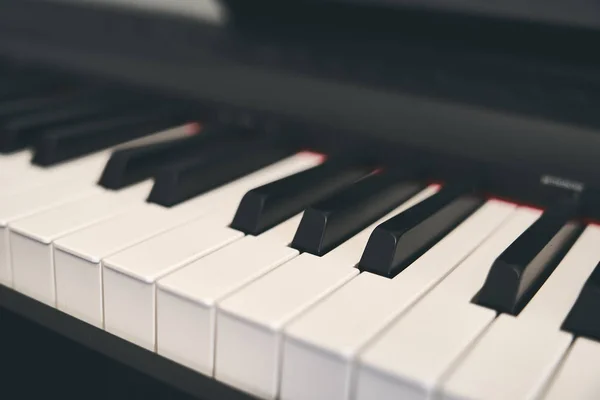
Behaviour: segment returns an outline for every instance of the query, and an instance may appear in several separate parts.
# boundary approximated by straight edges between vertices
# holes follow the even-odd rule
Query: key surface
[[[95,187],[91,185],[73,185],[71,181],[64,183],[53,185],[52,190],[48,190],[44,187],[25,191],[12,195],[0,197],[0,282],[7,286],[12,287],[13,281],[11,261],[8,224],[20,218],[24,218],[37,212],[43,211],[70,201],[86,197],[89,197],[102,191],[99,187]]]
[[[146,182],[130,188],[116,192],[103,192],[93,196],[69,202],[15,221],[9,224],[10,234],[11,260],[15,289],[49,305],[55,306],[55,291],[54,266],[52,242],[61,237],[71,233],[125,212],[137,204],[142,204],[151,187],[151,182]]]
[[[298,255],[298,251],[289,247],[301,218],[300,214],[256,237],[248,236],[231,245],[193,263],[158,281],[158,352],[206,374],[212,374],[214,368],[216,313],[217,304],[228,296]],[[358,234],[356,238],[364,240],[362,245],[353,238],[338,248],[352,247],[335,254],[335,250],[321,259],[328,264],[343,265],[351,269],[358,261],[360,254],[354,247],[363,247],[373,226]],[[396,213],[435,192],[435,188],[427,188],[398,208]],[[171,329],[174,325],[182,329]],[[161,298],[164,306],[160,308]],[[294,285],[293,281],[286,284]]]
[[[571,342],[571,336],[563,331],[542,329],[532,320],[521,321],[510,315],[502,314],[474,345],[474,349],[468,353],[466,360],[462,360],[457,368],[443,384],[437,397],[444,400],[465,400],[470,399],[493,400],[509,399],[522,400],[537,399]]]
[[[591,339],[600,340],[600,323],[596,316],[598,308],[600,305],[600,263],[598,263],[590,276],[581,288],[576,301],[566,317],[562,325],[562,329],[580,336],[587,337]]]
[[[570,204],[557,206],[545,211],[539,219],[496,259],[480,292],[477,296],[476,303],[506,313],[516,315],[525,306],[553,270],[582,230],[581,224],[571,220],[575,215],[576,208]]]
[[[156,309],[154,299],[154,286],[158,279],[182,269],[187,269],[189,264],[223,248],[224,252],[234,251],[237,258],[239,249],[234,243],[244,236],[242,232],[225,227],[231,220],[240,198],[228,200],[231,205],[218,204],[208,216],[169,230],[108,257],[103,259],[104,283],[103,287],[105,310],[105,326],[107,330],[149,349],[154,350],[156,343]],[[269,236],[285,241],[290,242],[294,234],[287,234],[290,230],[287,225],[298,225],[298,220],[294,218],[269,231]],[[256,255],[256,249],[249,253],[245,251],[244,270],[247,274],[251,255]],[[277,242],[269,241],[274,244],[267,254],[271,257],[277,254],[277,248],[285,245],[277,246]],[[222,265],[223,269],[233,268],[232,262]],[[129,302],[123,303],[123,298],[129,298]],[[315,164],[320,159],[315,156]],[[286,254],[291,252],[287,249]],[[287,239],[282,238],[287,235]]]
[[[210,217],[220,216],[222,223],[231,218],[235,210],[235,205],[248,189],[310,167],[320,162],[320,158],[309,154],[297,154],[214,190],[171,209],[147,203],[124,215],[104,221],[55,241],[55,256],[57,308],[97,326],[102,326],[102,259],[146,240],[160,233],[164,232],[216,210]]]
[[[563,400],[567,399],[590,400],[597,400],[600,396],[600,382],[598,379],[598,372],[600,369],[600,344],[596,341],[583,338],[577,338],[573,344],[558,372],[547,390],[546,394],[542,398],[545,400]]]
[[[5,169],[0,170],[5,173],[0,176],[0,183],[4,187],[4,191],[0,196],[6,196],[13,195],[38,188],[46,187],[49,191],[57,185],[70,182],[74,186],[96,186],[96,182],[109,156],[108,153],[102,152],[48,168],[43,168],[32,165],[27,162],[24,165],[19,161]],[[24,153],[22,161],[25,161],[27,153]]]
[[[341,243],[353,236],[424,188],[424,185],[410,180],[393,171],[376,173],[360,180],[353,185],[314,205],[305,210],[301,223],[292,243],[292,247],[300,251],[320,256],[324,255]]]
[[[370,167],[353,164],[346,160],[339,160],[333,159],[311,169],[249,191],[243,198],[232,222],[232,227],[247,234],[258,235],[293,215],[298,213],[315,202],[331,195],[337,191],[352,184],[372,171]]]
[[[288,326],[285,331],[282,382],[282,399],[342,399],[351,397],[351,388],[353,365],[358,352],[394,319],[413,304],[438,282],[483,241],[515,210],[515,206],[507,203],[491,200],[406,269],[392,280],[365,271]]]
[[[299,252],[278,242],[261,237],[247,236],[230,245],[192,263],[158,281],[157,286],[157,352],[160,354],[209,376],[213,374],[215,352],[216,312],[217,304],[231,294],[297,256]]]
[[[281,330],[286,323],[315,303],[358,274],[358,270],[344,266],[329,265],[319,257],[306,253],[299,256],[245,287],[218,304],[215,370],[216,379],[264,398],[273,398],[277,396],[280,362]],[[293,281],[296,285],[289,285]]]
[[[552,274],[528,304],[516,317],[501,315],[466,354],[457,365],[452,368],[440,390],[443,399],[469,399],[473,398],[490,399],[538,399],[571,343],[572,336],[560,330],[560,324],[576,300],[579,289],[591,273],[594,267],[600,259],[600,248],[596,245],[600,239],[600,227],[590,226],[581,235]]]
[[[400,317],[378,338],[367,346],[360,354],[357,371],[357,399],[394,399],[402,396],[408,400],[429,398],[448,369],[480,335],[495,318],[495,312],[471,303],[471,299],[481,286],[493,262],[515,239],[538,219],[541,212],[526,208],[518,208],[507,220],[428,294]]]
[[[104,321],[106,330],[154,352],[156,344],[156,329],[155,284],[156,280],[235,241],[243,237],[243,233],[223,226],[217,223],[211,223],[210,217],[199,219],[154,237],[104,259],[102,264],[103,274]]]
[[[359,269],[390,278],[394,277],[455,227],[484,203],[484,199],[471,193],[467,187],[449,186],[443,188],[435,195],[378,226],[374,231],[371,236],[359,264]]]

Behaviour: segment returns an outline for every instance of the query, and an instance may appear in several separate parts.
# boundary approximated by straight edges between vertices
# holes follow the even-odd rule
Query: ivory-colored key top
[[[236,242],[190,264],[158,281],[157,286],[157,353],[209,376],[213,374],[215,351],[216,319],[217,305],[228,296],[298,255],[298,251],[281,244],[281,240],[273,240],[261,236],[257,237],[247,236]],[[290,242],[292,238],[288,236],[286,242]]]
[[[441,397],[449,400],[478,398],[479,399],[500,399],[531,400],[538,399],[572,341],[572,335],[559,329],[562,323],[575,302],[581,288],[600,260],[600,227],[590,225],[577,240],[544,284],[520,313],[515,317],[501,315],[462,360],[449,371],[449,375],[440,389]]]
[[[251,188],[309,168],[320,162],[321,158],[313,154],[299,153],[243,177],[171,208],[166,208],[152,204],[145,204],[120,217],[107,220],[55,241],[55,260],[57,308],[96,326],[102,327],[104,318],[102,288],[103,278],[101,265],[102,259],[136,245],[164,232],[209,214],[211,218],[224,226],[230,220],[241,197]]]
[[[103,288],[105,330],[150,350],[155,351],[156,305],[156,282],[159,278],[184,266],[243,237],[243,233],[211,222],[210,217],[199,219],[166,232],[104,259],[102,264],[104,281]]]
[[[273,398],[277,396],[281,357],[282,331],[285,324],[358,274],[358,270],[345,266],[331,265],[318,257],[305,253],[280,267],[237,292],[218,305],[215,365],[215,377],[219,380],[264,398]]]
[[[470,303],[483,283],[493,262],[515,239],[538,219],[541,212],[525,208],[519,208],[505,222],[428,294],[405,313],[360,353],[357,371],[356,398],[360,400],[377,398],[384,400],[401,397],[409,400],[431,398],[450,366],[454,364],[487,328],[496,316],[494,311]]]
[[[67,183],[53,185],[52,191],[45,188],[33,189],[9,196],[3,197],[0,196],[0,283],[12,288],[13,280],[11,262],[9,229],[8,225],[12,222],[66,203],[102,193],[104,191],[99,187],[90,185],[84,187]]]
[[[578,338],[572,345],[563,362],[546,391],[546,395],[542,397],[545,400],[563,400],[567,399],[590,400],[597,400],[600,396],[600,381],[598,378],[598,372],[600,369],[600,343],[584,338]]]
[[[125,212],[135,205],[143,204],[152,186],[152,182],[148,181],[116,192],[106,191],[90,197],[67,203],[16,221],[9,225],[14,285],[15,289],[49,305],[55,306],[55,282],[53,241],[71,233]]]
[[[515,211],[516,205],[490,200],[476,212],[402,272],[393,279],[364,272],[285,328],[285,333],[281,395],[282,399],[345,399],[351,397],[351,385],[354,369],[355,358],[359,351],[394,319],[424,295],[476,248]]]

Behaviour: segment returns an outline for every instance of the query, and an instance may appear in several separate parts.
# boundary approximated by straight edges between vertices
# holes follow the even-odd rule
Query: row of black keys
[[[49,166],[109,147],[146,135],[149,130],[154,132],[187,122],[190,118],[187,104],[103,83],[85,83],[52,73],[24,68],[13,68],[5,67],[0,69],[0,152],[9,153],[31,146],[34,151],[33,163],[40,166]]]
[[[108,89],[54,81],[45,77],[33,80],[30,74],[8,69],[0,78],[0,151],[7,152],[34,146],[33,162],[39,165],[50,165],[74,158],[189,121],[188,117],[175,104],[162,105],[154,99]],[[424,184],[405,173],[393,170],[376,171],[375,166],[358,163],[350,157],[334,157],[320,166],[250,191],[243,198],[231,226],[248,234],[257,235],[304,210],[303,218],[291,246],[302,251],[322,256],[424,188]],[[148,201],[167,206],[173,206],[290,155],[293,149],[274,147],[256,140],[247,131],[220,127],[209,127],[198,135],[115,151],[106,167],[99,183],[109,189],[119,189],[151,177],[156,181]],[[518,314],[551,273],[582,230],[582,226],[573,221],[577,210],[577,203],[567,203],[550,209],[496,260],[482,289],[473,301],[505,313]],[[374,230],[359,264],[360,269],[391,278],[398,274],[483,204],[484,198],[475,194],[474,187],[451,185],[414,207],[380,225]],[[600,302],[600,272],[596,272],[589,280],[565,324],[570,330],[600,337],[600,323],[590,325],[589,309]]]

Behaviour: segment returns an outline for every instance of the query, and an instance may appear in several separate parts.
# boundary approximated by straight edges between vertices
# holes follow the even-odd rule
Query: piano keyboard
[[[198,123],[188,107],[126,90],[49,77],[31,70],[7,67],[0,73],[0,284],[195,371],[263,399],[431,399],[463,400],[599,398],[596,371],[600,364],[600,325],[595,313],[600,302],[600,227],[577,219],[577,199],[561,200],[541,210],[489,197],[467,182],[427,183],[402,167],[378,164],[344,154],[320,154],[282,145],[240,128]]]

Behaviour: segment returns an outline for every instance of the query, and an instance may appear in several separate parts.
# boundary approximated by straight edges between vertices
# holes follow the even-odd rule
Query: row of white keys
[[[365,240],[361,243],[350,240],[340,245],[337,249],[358,246],[361,251],[355,251],[356,257],[353,261],[346,257],[343,263],[336,262],[338,256],[329,256],[317,257],[307,253],[301,255],[277,268],[217,303],[216,324],[214,377],[219,380],[261,397],[273,398],[277,396],[279,385],[283,331],[286,324],[357,275],[359,271],[353,267],[357,264],[368,239],[368,235],[363,235],[364,231],[358,234]],[[396,209],[394,215],[418,203],[437,191],[437,187],[428,187]],[[374,223],[365,230],[372,231],[378,224]],[[344,255],[349,252],[340,250]]]
[[[13,287],[18,291],[54,307],[56,300],[55,291],[53,242],[66,235],[125,212],[137,205],[142,204],[148,196],[154,181],[148,181],[117,191],[104,191],[96,195],[69,202],[42,212],[37,213],[25,218],[19,219],[9,225],[10,231],[11,264],[13,276]]]
[[[567,399],[588,400],[597,400],[600,396],[600,381],[598,378],[598,371],[600,371],[600,344],[596,341],[584,338],[577,338],[573,343],[559,370],[554,377],[552,382],[547,389],[543,399],[546,400],[563,400]]]
[[[473,348],[452,371],[440,390],[440,397],[446,399],[501,399],[530,400],[537,399],[557,367],[571,343],[572,335],[559,329],[576,300],[582,287],[600,260],[600,226],[588,226],[551,275],[518,316],[502,315],[498,317]]]
[[[447,370],[491,323],[497,315],[494,311],[472,304],[471,300],[481,287],[494,260],[521,234],[539,218],[541,211],[519,207],[505,222],[428,294],[405,313],[362,351],[359,357],[356,379],[356,399],[426,399],[431,397]]]
[[[101,263],[103,259],[143,242],[155,236],[185,224],[210,213],[213,218],[218,218],[222,221],[231,218],[242,196],[250,189],[263,184],[311,167],[322,160],[318,156],[304,153],[295,155],[172,208],[166,208],[146,203],[121,216],[114,217],[54,241],[55,250],[56,298],[57,308],[69,314],[96,326],[103,327],[103,302],[102,289],[103,283]],[[180,239],[193,242],[196,238],[188,235]],[[160,247],[152,251],[165,252],[169,249]],[[129,267],[119,265],[121,273]],[[151,276],[154,271],[148,271]]]
[[[243,237],[243,233],[229,228],[218,222],[213,222],[210,217],[202,218],[161,234],[103,260],[102,264],[103,272],[104,324],[105,330],[148,349],[154,351],[155,347],[156,308],[155,303],[155,283],[159,278]]]
[[[361,348],[395,318],[420,298],[484,241],[504,221],[517,209],[515,205],[491,199],[427,252],[392,280],[369,273],[363,273],[288,326],[285,331],[281,393],[281,399],[346,399],[352,397],[350,392],[355,359]]]
[[[75,181],[64,181],[66,182],[56,183],[48,187],[44,186],[36,189],[25,190],[15,194],[4,196],[0,196],[0,283],[8,286],[12,286],[12,271],[10,257],[10,251],[9,224],[17,220],[69,202],[92,196],[104,192],[102,188],[93,184]]]
[[[13,286],[13,280],[11,263],[9,225],[18,220],[59,206],[85,198],[107,192],[96,184],[113,152],[109,149],[48,167],[39,167],[30,162],[31,152],[27,150],[7,156],[0,157],[0,184],[4,189],[0,195],[0,283],[9,286]],[[162,138],[166,139],[189,134],[191,127],[186,125],[172,130],[160,132],[125,143],[119,146],[131,146]],[[48,303],[53,303],[53,296],[46,292],[40,299]],[[74,213],[68,217],[71,222],[80,215]],[[98,206],[102,208],[102,204],[94,203]]]
[[[290,219],[283,223],[258,236],[248,236],[220,250],[194,262],[158,281],[157,295],[157,352],[173,360],[207,375],[213,375],[215,346],[216,304],[223,298],[286,262],[298,256],[299,252],[287,246],[292,241],[302,215]]]
[[[234,259],[221,264],[220,270],[226,269],[231,275],[231,268],[240,265],[248,272],[248,260],[257,261],[256,255],[262,260],[268,257],[267,265],[278,265],[299,253],[285,246],[292,241],[301,219],[301,214],[287,220],[256,238],[251,236],[242,239],[240,244],[228,245],[244,237],[243,233],[225,226],[232,219],[237,203],[231,205],[230,209],[219,210],[219,217],[209,216],[163,233],[103,260],[104,325],[106,330],[150,350],[156,350],[156,285],[160,278],[169,274],[224,247],[216,258],[226,256]],[[169,348],[169,333],[180,333],[177,328],[172,328],[162,342]],[[185,282],[207,282],[206,278],[197,278],[190,279],[186,277]],[[185,356],[191,352],[198,339],[193,337]],[[183,343],[179,337],[174,345],[180,347]],[[196,269],[192,267],[186,269],[185,275]],[[188,337],[195,333],[185,331]],[[213,293],[217,286],[211,285]],[[193,320],[199,316],[189,316]],[[239,260],[241,255],[244,261]]]

